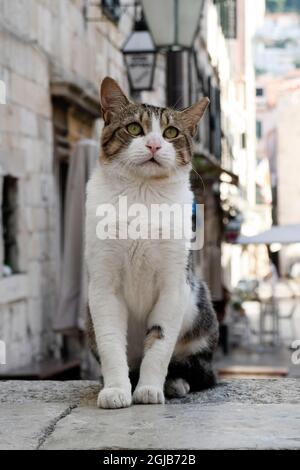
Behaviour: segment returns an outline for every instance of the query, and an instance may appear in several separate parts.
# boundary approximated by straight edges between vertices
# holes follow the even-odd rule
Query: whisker
[[[203,188],[203,194],[205,197],[206,191],[206,189],[204,181],[202,177],[195,169],[192,162],[191,163],[192,169],[196,174],[199,178],[202,184]]]

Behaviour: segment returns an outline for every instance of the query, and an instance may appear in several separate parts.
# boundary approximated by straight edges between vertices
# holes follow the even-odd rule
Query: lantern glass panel
[[[164,47],[169,48],[176,46],[183,48],[191,48],[196,34],[199,23],[203,2],[203,0],[141,0],[146,20],[156,46],[160,48]]]
[[[154,72],[155,66],[155,54],[149,53],[134,53],[130,54],[125,54],[125,61],[128,73],[131,89],[134,91],[151,90],[152,86]]]

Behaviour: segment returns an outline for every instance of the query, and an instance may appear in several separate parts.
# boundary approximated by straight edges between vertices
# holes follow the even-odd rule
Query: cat
[[[102,408],[116,408],[129,407],[133,402],[139,404],[163,404],[166,397],[183,397],[190,392],[213,386],[216,381],[212,366],[212,357],[218,341],[218,325],[208,289],[204,283],[194,278],[189,269],[189,253],[184,240],[174,239],[99,239],[96,234],[99,218],[95,215],[100,204],[110,204],[116,208],[120,196],[126,196],[128,204],[142,203],[148,208],[154,204],[169,204],[176,203],[192,205],[193,195],[190,189],[189,178],[193,148],[193,139],[197,126],[209,103],[207,97],[182,111],[131,102],[112,78],[106,77],[102,83],[100,91],[101,106],[104,123],[101,140],[100,160],[87,186],[86,218],[86,258],[89,280],[88,293],[89,311],[87,327],[92,349],[100,359],[104,385],[98,396],[98,406]],[[132,383],[135,388],[132,396]]]

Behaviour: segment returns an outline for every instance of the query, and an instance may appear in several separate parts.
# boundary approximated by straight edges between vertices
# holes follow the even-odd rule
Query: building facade
[[[254,51],[255,65],[258,74],[270,74],[279,77],[284,75],[300,67],[300,16],[295,12],[268,13],[263,23],[257,32]]]
[[[297,117],[300,111],[300,72],[296,70],[280,78],[276,78],[268,75],[260,77],[257,83],[257,120],[258,142],[258,154],[263,162],[265,159],[268,164],[270,173],[270,181],[273,205],[272,216],[272,224],[277,225],[299,224],[300,218],[296,208],[300,189],[297,173],[299,166],[298,150],[300,142],[300,137]],[[282,247],[279,258],[275,258],[281,275],[288,275],[292,263],[300,258],[298,245],[290,247]]]
[[[87,0],[1,0],[0,5],[0,81],[2,89],[0,111],[0,339],[7,343],[7,370],[27,365],[49,357],[60,357],[63,344],[61,335],[54,333],[53,323],[58,307],[62,268],[66,189],[70,160],[74,146],[83,139],[91,139],[98,142],[101,125],[97,84],[107,75],[113,76],[129,94],[128,82],[121,49],[133,26],[133,8],[118,8],[127,2],[102,1],[102,9]],[[158,54],[153,92],[146,92],[134,98],[158,105],[170,105],[187,106],[204,95],[210,98],[211,106],[201,124],[197,141],[192,182],[197,202],[205,202],[206,238],[204,251],[197,255],[196,263],[202,276],[208,281],[216,301],[222,297],[222,276],[221,259],[224,230],[222,194],[237,195],[237,173],[245,173],[243,179],[248,200],[252,197],[252,188],[247,186],[253,163],[253,138],[254,120],[251,104],[252,71],[249,59],[249,31],[239,23],[240,12],[245,21],[248,15],[245,0],[223,2],[221,10],[218,1],[206,0],[204,3],[194,53],[178,53]],[[246,155],[246,169],[242,169],[244,155]],[[238,47],[247,49],[239,54]],[[174,73],[178,77],[174,88]]]
[[[238,177],[238,185],[221,183],[221,197],[225,222],[225,234],[222,245],[222,256],[223,282],[228,288],[236,286],[240,279],[255,275],[253,267],[253,254],[237,245],[232,244],[232,233],[239,231],[246,234],[255,233],[269,227],[271,223],[270,212],[270,206],[258,204],[256,194],[257,154],[257,144],[255,124],[256,115],[255,92],[255,70],[253,58],[253,39],[256,31],[263,23],[265,11],[265,0],[259,0],[250,3],[244,0],[237,0],[237,25],[235,38],[226,38],[226,48],[228,52],[229,63],[225,69],[227,73],[227,79],[222,81],[225,89],[222,93],[223,126],[223,165]]]
[[[98,139],[100,110],[98,100],[98,84],[107,75],[114,77],[127,92],[128,86],[121,48],[132,27],[132,20],[130,12],[118,18],[111,16],[111,9],[87,8],[87,2],[80,0],[24,0],[18,1],[2,0],[0,6],[0,79],[6,95],[5,104],[0,104],[0,280],[0,336],[7,344],[7,368],[19,367],[43,358],[60,354],[61,341],[59,336],[53,333],[52,322],[57,310],[62,254],[62,224],[64,197],[70,155],[75,144],[82,138]],[[157,95],[151,100],[163,104],[164,90],[156,83]],[[86,16],[101,18],[96,22],[87,22]],[[159,66],[157,74],[159,80]]]
[[[299,60],[300,16],[298,11],[289,12],[287,6],[282,5],[283,11],[266,15],[263,25],[258,31],[255,40],[255,61],[257,70],[256,97],[257,119],[256,126],[258,146],[258,157],[262,164],[266,162],[265,166],[269,166],[272,200],[272,221],[273,225],[299,224],[299,217],[296,208],[296,201],[299,196],[299,184],[296,177],[298,162],[297,153],[299,134],[297,114],[299,113],[299,87],[300,81]],[[282,276],[289,274],[292,263],[299,260],[299,246],[280,247],[275,245],[271,250],[276,250],[272,256]]]

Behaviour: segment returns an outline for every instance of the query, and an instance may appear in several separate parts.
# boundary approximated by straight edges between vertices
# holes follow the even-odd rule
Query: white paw
[[[165,384],[165,392],[168,397],[176,398],[180,398],[184,397],[189,393],[190,389],[188,382],[181,378],[176,378],[178,379],[168,379]]]
[[[165,402],[163,390],[159,387],[155,386],[148,385],[150,386],[138,386],[135,391],[133,397],[133,399],[134,403],[141,404],[162,404]]]
[[[114,409],[121,408],[129,407],[131,405],[132,401],[131,393],[125,389],[121,388],[114,387],[112,388],[105,388],[101,390],[98,396],[97,405],[100,408]]]

